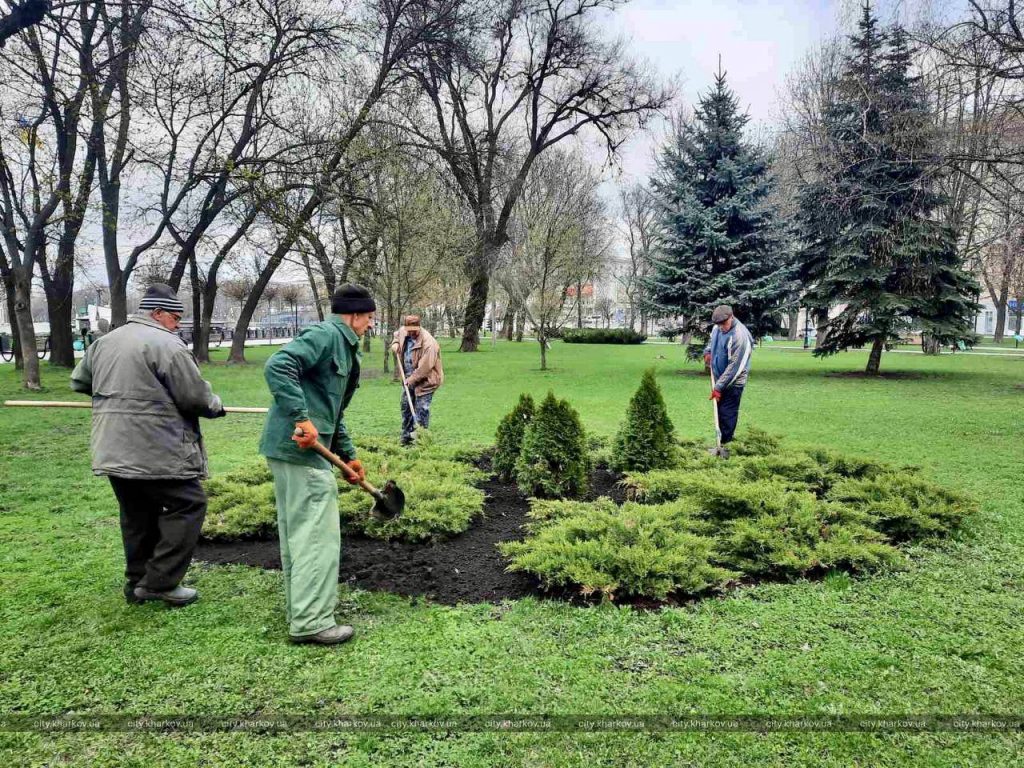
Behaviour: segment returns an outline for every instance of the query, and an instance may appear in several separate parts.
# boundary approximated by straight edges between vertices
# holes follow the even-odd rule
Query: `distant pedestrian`
[[[734,315],[732,308],[727,305],[720,305],[713,310],[712,318],[713,328],[709,342],[704,351],[705,364],[710,366],[714,383],[709,399],[717,401],[719,423],[722,435],[721,441],[723,446],[733,440],[738,421],[740,404],[750,368],[753,345],[753,339],[749,331]],[[723,447],[721,455],[725,458],[729,457],[728,449]]]
[[[395,333],[391,347],[402,362],[401,374],[408,389],[410,397],[403,390],[401,398],[402,430],[401,441],[404,446],[413,442],[416,427],[429,428],[431,407],[434,394],[443,383],[444,377],[439,344],[429,332],[421,327],[421,318],[416,315],[407,315],[402,327]],[[412,400],[413,411],[409,406],[409,399]]]
[[[207,498],[199,479],[207,476],[207,460],[199,426],[199,417],[218,418],[225,414],[221,401],[202,377],[194,357],[176,332],[184,309],[170,285],[156,284],[147,289],[138,312],[124,326],[97,337],[71,375],[72,390],[92,395],[92,463],[94,475],[107,475],[120,505],[120,523],[126,562],[124,596],[131,603],[159,600],[174,606],[189,604],[198,598],[196,590],[179,585],[189,566],[206,513]]]

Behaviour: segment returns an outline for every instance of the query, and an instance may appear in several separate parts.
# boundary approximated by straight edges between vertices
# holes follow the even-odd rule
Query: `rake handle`
[[[399,374],[409,407],[414,426],[419,427],[415,414],[415,410],[409,389],[405,381],[404,370],[398,349],[394,349],[394,353],[396,360],[397,370]]]

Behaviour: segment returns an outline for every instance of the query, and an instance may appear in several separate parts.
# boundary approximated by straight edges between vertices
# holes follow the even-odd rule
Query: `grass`
[[[835,375],[864,369],[865,355],[857,351],[826,360],[768,349],[758,350],[740,419],[800,444],[818,445],[922,467],[923,476],[974,495],[983,505],[960,536],[936,549],[918,548],[909,570],[884,576],[759,586],[680,608],[651,613],[610,606],[587,608],[540,600],[448,607],[341,587],[340,619],[357,625],[357,639],[337,650],[288,646],[279,575],[245,568],[195,566],[187,579],[201,590],[202,602],[181,611],[126,606],[119,594],[123,564],[114,501],[107,483],[89,474],[87,413],[69,410],[0,410],[0,713],[267,714],[711,713],[854,714],[1024,712],[1024,483],[1021,478],[1021,416],[1024,399],[1024,360],[997,357],[886,355],[882,370],[899,376],[877,380]],[[66,734],[0,733],[0,760],[6,765],[259,765],[794,766],[1019,766],[1021,734],[889,733],[438,733],[424,734],[320,733]],[[713,439],[706,381],[675,346],[616,347],[554,344],[549,372],[540,372],[537,344],[503,343],[474,355],[459,355],[445,342],[446,384],[435,399],[431,427],[436,442],[485,445],[523,390],[541,399],[550,388],[578,409],[588,434],[613,436],[644,368],[654,365],[679,436]],[[253,460],[261,417],[231,415],[205,427],[213,473],[223,473]],[[400,389],[379,377],[362,385],[347,419],[356,437],[398,433]],[[213,365],[205,372],[229,405],[266,405],[268,398],[259,368]],[[44,368],[44,399],[69,399],[66,371]],[[12,366],[0,366],[0,396],[23,398]],[[257,347],[248,354],[257,363],[271,351]]]

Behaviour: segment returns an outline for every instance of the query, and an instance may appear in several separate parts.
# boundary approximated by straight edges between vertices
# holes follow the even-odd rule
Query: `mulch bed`
[[[490,602],[539,595],[573,599],[574,595],[545,593],[533,576],[505,571],[506,562],[496,548],[496,543],[523,539],[529,504],[515,485],[502,483],[493,478],[480,485],[487,495],[483,514],[463,533],[444,541],[433,543],[388,542],[355,534],[343,536],[339,581],[367,590],[381,590],[408,596],[422,596],[444,604]],[[268,539],[225,543],[202,541],[197,548],[194,558],[214,564],[239,564],[277,570],[281,568],[279,545],[276,535]],[[616,484],[618,479],[602,467],[592,474],[590,499],[608,495],[620,504],[624,501],[624,493]]]

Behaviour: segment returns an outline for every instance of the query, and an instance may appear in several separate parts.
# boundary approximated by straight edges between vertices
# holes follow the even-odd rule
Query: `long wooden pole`
[[[25,400],[8,400],[3,403],[5,407],[45,407],[52,408],[56,407],[71,408],[92,408],[92,402],[70,401],[47,401]],[[230,413],[249,413],[266,414],[270,410],[267,408],[249,407],[233,407],[229,406],[224,408],[225,412]]]

